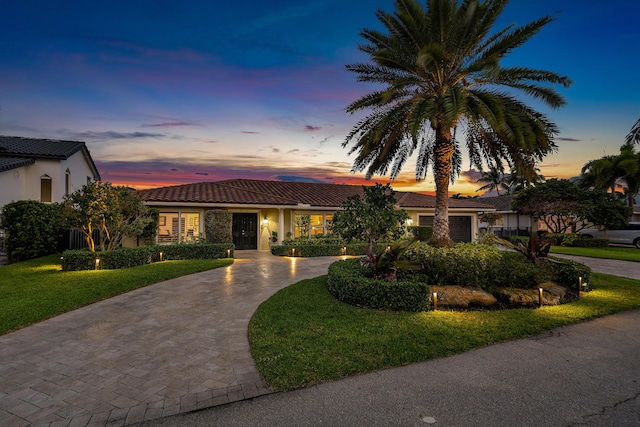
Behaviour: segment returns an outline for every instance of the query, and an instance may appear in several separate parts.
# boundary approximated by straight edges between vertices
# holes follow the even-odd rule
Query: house
[[[516,195],[503,195],[495,197],[484,197],[476,199],[482,203],[490,205],[494,208],[496,213],[500,214],[503,217],[495,223],[491,229],[493,233],[500,237],[516,236],[517,235],[529,236],[532,232],[537,230],[537,223],[532,219],[530,215],[525,215],[518,212],[512,208],[512,203]],[[489,224],[480,221],[478,226],[481,231],[488,231]]]
[[[44,202],[61,202],[64,196],[77,190],[90,181],[100,180],[99,173],[84,142],[7,136],[0,136],[0,209],[5,205],[12,202],[22,200],[38,200]]]
[[[333,214],[339,210],[348,197],[357,194],[363,196],[363,186],[297,182],[234,179],[214,182],[205,182],[142,190],[137,192],[146,205],[160,209],[158,243],[190,242],[203,233],[204,212],[211,209],[223,209],[232,213],[232,226],[233,242],[237,249],[249,249],[268,250],[272,232],[277,232],[278,242],[289,237],[327,235]],[[478,212],[492,211],[494,206],[462,199],[449,199],[450,235],[454,241],[474,241],[478,232]],[[396,192],[397,206],[405,210],[411,215],[407,225],[432,225],[436,197],[414,192]]]

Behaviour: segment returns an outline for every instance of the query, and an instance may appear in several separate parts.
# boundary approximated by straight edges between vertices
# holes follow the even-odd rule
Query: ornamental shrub
[[[314,238],[310,239],[305,239],[285,240],[282,245],[275,245],[271,247],[271,254],[278,256],[292,256],[293,252],[292,249],[295,249],[295,257],[336,256],[345,255],[344,248],[346,247],[346,255],[352,255],[361,256],[366,254],[368,244],[359,242],[346,244],[340,239],[335,239],[333,243],[328,239],[319,239]],[[386,249],[387,243],[379,243],[374,246],[374,251],[378,252]]]
[[[547,262],[552,272],[552,279],[559,284],[575,290],[579,282],[579,278],[582,277],[583,283],[591,283],[592,275],[591,269],[587,266],[581,263],[571,260],[560,258],[552,257],[553,262]]]
[[[429,242],[432,237],[433,233],[433,226],[408,226],[407,228],[408,232],[420,242]]]
[[[207,243],[233,243],[232,230],[232,213],[225,210],[217,209],[215,210],[209,210],[205,212],[205,234]]]
[[[362,266],[359,258],[335,262],[329,266],[327,285],[329,291],[336,299],[349,304],[369,308],[393,311],[406,311],[417,312],[429,310],[430,287],[423,282],[398,281],[388,282],[372,278],[373,272],[371,268]]]
[[[64,220],[59,205],[27,200],[10,203],[4,206],[0,218],[0,226],[5,229],[5,249],[10,263],[31,259],[58,252],[59,230],[64,226]]]
[[[119,248],[113,251],[91,252],[87,250],[70,250],[63,253],[61,261],[63,271],[91,270],[96,269],[96,259],[99,259],[98,269],[117,269],[149,264],[160,261],[160,252],[164,253],[161,259],[166,260],[207,259],[227,258],[228,256],[233,257],[234,251],[234,244],[177,244],[175,245],[154,245],[131,248]]]

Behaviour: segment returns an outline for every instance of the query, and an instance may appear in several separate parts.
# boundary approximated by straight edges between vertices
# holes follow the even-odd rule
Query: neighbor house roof
[[[497,212],[512,212],[516,211],[512,207],[512,203],[516,195],[501,195],[503,196],[489,197],[485,197],[477,199],[483,203],[491,205],[495,208]]]
[[[81,151],[93,172],[95,179],[99,180],[100,176],[96,166],[84,142],[76,141],[46,139],[9,136],[0,135],[0,171],[8,170],[34,163],[35,159],[43,159],[66,160],[77,152]]]
[[[145,202],[217,204],[271,205],[338,208],[345,202],[348,197],[355,195],[363,195],[363,186],[349,185],[258,180],[235,179],[215,182],[205,182],[142,190],[137,193]],[[396,192],[396,200],[401,208],[435,208],[435,197],[415,192]],[[449,207],[455,209],[493,209],[491,205],[463,199],[449,199]]]

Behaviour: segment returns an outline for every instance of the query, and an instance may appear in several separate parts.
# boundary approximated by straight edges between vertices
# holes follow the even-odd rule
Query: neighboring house
[[[59,140],[29,138],[10,136],[0,136],[0,209],[5,205],[12,202],[22,200],[36,200],[44,202],[61,202],[64,196],[77,190],[90,181],[100,180],[100,175],[84,142]]]
[[[204,213],[211,209],[223,209],[231,212],[233,241],[237,249],[250,249],[269,250],[269,242],[273,232],[277,233],[278,241],[291,237],[326,235],[333,215],[350,196],[357,194],[363,196],[363,186],[235,179],[215,182],[205,182],[137,191],[146,205],[160,209],[158,243],[190,242],[204,233]],[[454,241],[472,241],[478,236],[478,212],[492,211],[493,207],[485,203],[473,202],[463,199],[449,199],[450,235]],[[405,210],[411,215],[407,225],[432,225],[436,197],[412,192],[396,192],[397,206]]]
[[[493,233],[500,237],[516,236],[517,235],[529,236],[532,231],[532,226],[536,228],[536,222],[532,220],[531,216],[518,213],[511,205],[516,195],[503,195],[495,197],[486,197],[475,199],[482,203],[490,205],[495,208],[495,212],[502,215],[502,218],[495,223],[492,228]],[[478,226],[480,230],[488,230],[489,224],[480,222]]]

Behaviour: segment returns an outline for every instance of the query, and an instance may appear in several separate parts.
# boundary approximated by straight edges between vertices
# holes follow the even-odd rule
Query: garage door
[[[450,232],[449,230],[450,238],[455,242],[471,242],[471,216],[449,216],[449,224]],[[433,216],[419,216],[419,225],[424,226],[433,226]]]

